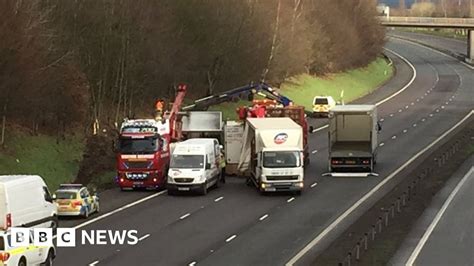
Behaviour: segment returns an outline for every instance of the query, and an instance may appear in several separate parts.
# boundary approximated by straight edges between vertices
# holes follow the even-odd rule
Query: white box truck
[[[253,183],[258,187],[261,192],[280,191],[293,191],[300,195],[303,188],[304,169],[303,166],[304,162],[303,131],[302,127],[288,117],[279,117],[277,118],[247,118],[243,136],[243,145],[238,167],[241,173],[247,173],[248,183]]]
[[[339,105],[332,108],[329,113],[328,147],[329,155],[329,172],[325,175],[338,176],[360,176],[377,175],[374,171],[374,166],[376,162],[377,150],[377,135],[380,128],[377,118],[377,111],[375,105]]]
[[[179,191],[197,191],[203,195],[207,194],[208,189],[213,186],[218,187],[221,175],[221,171],[219,167],[219,158],[221,146],[217,139],[207,138],[196,138],[194,139],[189,139],[185,141],[177,143],[171,155],[170,168],[168,172],[167,188],[168,194],[172,195]]]
[[[44,181],[40,176],[34,175],[0,175],[0,228],[5,229],[12,227],[57,227],[57,207]]]

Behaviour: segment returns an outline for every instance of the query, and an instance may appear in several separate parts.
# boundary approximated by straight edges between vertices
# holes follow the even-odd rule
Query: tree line
[[[123,118],[149,112],[156,97],[173,98],[175,85],[181,81],[191,84],[189,97],[200,97],[235,87],[251,81],[265,81],[277,86],[287,78],[296,74],[306,73],[320,75],[366,65],[380,54],[384,40],[384,30],[376,21],[376,0],[335,1],[331,0],[163,0],[157,1],[135,0],[77,0],[73,1],[55,0],[0,0],[0,113],[2,117],[2,131],[13,123],[37,132],[45,132],[62,136],[71,130],[83,130],[87,133],[98,133],[102,128],[117,125]]]

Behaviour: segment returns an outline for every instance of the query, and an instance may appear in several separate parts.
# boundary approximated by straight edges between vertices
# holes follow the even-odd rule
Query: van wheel
[[[53,265],[54,253],[52,249],[50,249],[48,253],[48,255],[45,262],[42,264],[45,266],[51,266]]]
[[[206,195],[207,193],[207,183],[204,183],[200,189],[200,194],[202,195]]]
[[[19,262],[18,265],[19,266],[26,266],[27,265],[26,262],[26,258],[24,257],[22,257]]]

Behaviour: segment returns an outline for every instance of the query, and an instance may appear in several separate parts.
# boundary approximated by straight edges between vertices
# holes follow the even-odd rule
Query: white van
[[[40,176],[34,175],[0,175],[0,228],[6,229],[12,227],[57,227],[57,207],[53,200],[45,182]]]
[[[220,178],[219,157],[221,147],[217,139],[207,138],[197,138],[184,141],[177,144],[174,149],[171,157],[170,168],[168,175],[167,186],[168,194],[172,195],[179,191],[197,191],[203,195],[207,194],[208,188],[219,185]]]

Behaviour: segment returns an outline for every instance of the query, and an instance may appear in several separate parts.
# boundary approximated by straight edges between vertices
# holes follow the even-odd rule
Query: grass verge
[[[291,99],[298,105],[302,105],[308,110],[312,110],[312,103],[314,96],[321,95],[327,95],[331,96],[337,101],[343,101],[347,103],[372,92],[393,76],[393,68],[384,58],[379,58],[366,67],[348,71],[347,72],[332,74],[322,77],[317,77],[305,74],[299,75],[289,79],[281,85],[281,93]],[[222,111],[224,119],[236,119],[236,114],[235,109],[240,106],[250,104],[246,101],[242,101],[235,103],[225,103],[211,108],[211,110]]]
[[[458,39],[466,39],[468,35],[465,35],[461,34],[461,31],[452,29],[436,29],[416,28],[403,28],[402,31],[417,33],[426,34],[443,37]]]
[[[14,135],[7,136],[5,148],[0,149],[0,174],[4,175],[17,174],[36,174],[43,177],[51,190],[56,190],[61,183],[70,182],[74,180],[78,171],[84,145],[83,144],[80,137],[70,136],[56,144],[56,137],[41,135],[35,137],[17,130]]]

